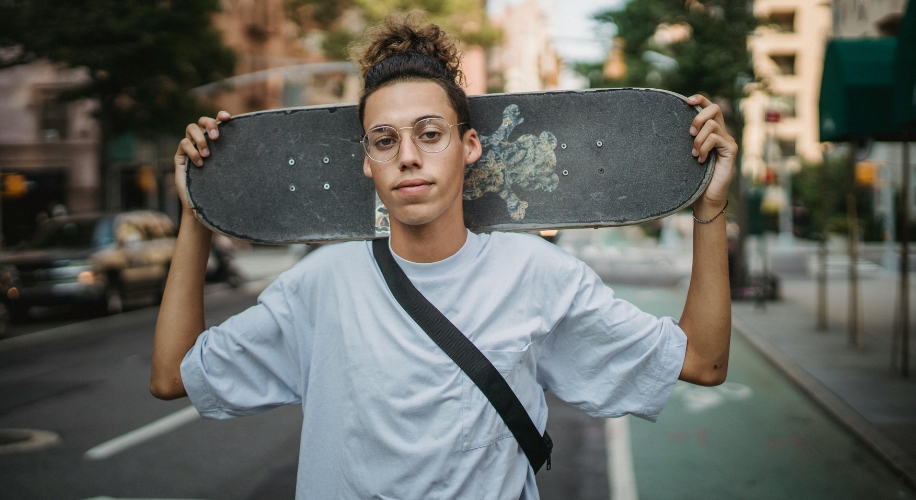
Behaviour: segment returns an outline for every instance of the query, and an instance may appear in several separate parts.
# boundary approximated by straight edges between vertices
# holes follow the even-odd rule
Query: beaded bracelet
[[[694,213],[693,217],[696,222],[702,224],[707,224],[712,222],[720,215],[726,212],[726,210],[728,205],[728,201],[727,199],[725,206],[724,206],[722,211],[717,214],[712,218],[708,220],[704,221],[697,218]]]

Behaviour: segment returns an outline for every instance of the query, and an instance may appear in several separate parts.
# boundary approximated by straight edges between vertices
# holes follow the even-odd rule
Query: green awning
[[[897,38],[898,42],[894,66],[895,110],[895,118],[898,123],[916,122],[916,2],[910,1],[901,23],[899,33]]]
[[[877,140],[891,141],[900,140],[902,127],[895,121],[893,74],[896,37],[865,39],[834,39],[829,42],[826,49],[819,103],[820,141],[846,141],[856,138],[871,137]]]

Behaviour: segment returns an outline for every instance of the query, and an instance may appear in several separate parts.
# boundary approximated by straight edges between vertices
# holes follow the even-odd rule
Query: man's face
[[[380,198],[388,209],[394,224],[399,223],[414,226],[426,224],[447,214],[460,217],[465,165],[477,161],[482,151],[476,131],[470,130],[461,138],[458,125],[450,128],[451,137],[448,147],[439,153],[423,152],[411,139],[411,128],[400,130],[399,152],[390,161],[378,162],[368,157],[364,158],[364,174],[373,179]],[[457,112],[450,106],[446,93],[437,83],[427,81],[393,83],[376,91],[366,100],[363,125],[366,131],[384,124],[395,128],[412,127],[420,118],[441,117],[453,125],[457,124]]]

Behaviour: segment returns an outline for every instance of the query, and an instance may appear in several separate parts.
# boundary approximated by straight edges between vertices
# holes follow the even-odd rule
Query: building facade
[[[62,102],[57,99],[62,92],[84,83],[90,78],[85,70],[67,68],[41,61],[6,68],[0,72],[0,149],[0,173],[5,181],[9,175],[25,179],[24,189],[19,192],[4,192],[2,199],[2,230],[4,246],[15,244],[30,235],[36,223],[36,217],[49,216],[55,209],[59,211],[63,208],[76,213],[91,211],[98,207],[98,177],[99,129],[92,115],[96,104],[89,100]]]
[[[825,47],[832,30],[830,5],[818,0],[755,0],[754,5],[755,16],[772,21],[760,28],[750,37],[748,43],[757,80],[741,106],[745,121],[743,143],[743,169],[747,175],[757,178],[765,177],[768,169],[786,168],[794,170],[800,167],[802,161],[819,162],[822,154],[818,133],[818,102]]]

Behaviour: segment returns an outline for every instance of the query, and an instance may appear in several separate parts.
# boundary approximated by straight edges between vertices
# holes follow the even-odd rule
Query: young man
[[[436,27],[408,18],[393,18],[369,33],[362,56],[365,84],[359,112],[366,131],[364,170],[391,214],[390,246],[395,259],[419,291],[465,334],[502,374],[542,433],[547,419],[544,389],[600,418],[634,414],[654,421],[678,378],[707,386],[724,382],[729,350],[730,312],[724,210],[737,147],[725,130],[720,109],[699,95],[689,101],[702,107],[690,130],[699,162],[716,150],[717,169],[706,193],[694,204],[695,224],[693,274],[681,322],[650,316],[616,297],[587,266],[537,237],[523,234],[472,234],[464,227],[462,208],[464,169],[482,154],[478,136],[468,123],[467,100],[459,86],[457,46]],[[394,300],[376,264],[368,241],[323,246],[267,287],[255,306],[204,333],[202,286],[211,233],[197,221],[185,198],[184,159],[200,167],[208,154],[207,141],[219,138],[216,120],[204,118],[190,126],[175,156],[176,182],[185,210],[155,336],[151,392],[164,400],[188,395],[203,416],[218,418],[254,414],[284,404],[301,404],[304,415],[296,498],[538,498],[533,471],[509,430],[481,392]]]

